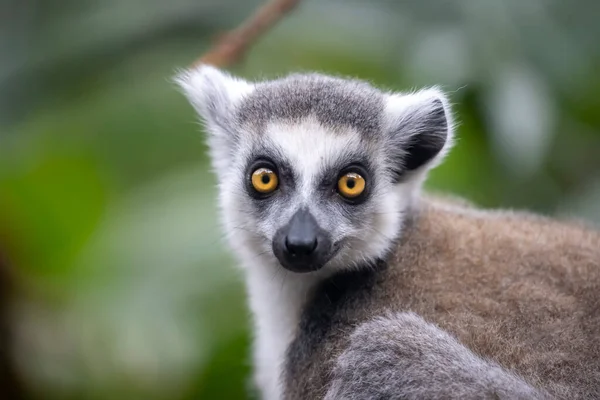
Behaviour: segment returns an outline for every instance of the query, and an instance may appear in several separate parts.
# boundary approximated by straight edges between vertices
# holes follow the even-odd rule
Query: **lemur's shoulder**
[[[506,209],[484,209],[465,199],[453,196],[428,194],[422,198],[416,211],[412,228],[406,231],[399,243],[398,249],[403,252],[416,241],[427,241],[438,246],[437,251],[440,256],[447,257],[463,252],[468,255],[480,252],[489,254],[500,247],[513,250],[504,256],[510,258],[537,255],[540,260],[552,260],[552,264],[567,268],[578,263],[567,263],[564,257],[575,256],[582,261],[586,260],[595,261],[600,257],[600,230],[575,219],[558,219],[526,211]],[[524,268],[531,267],[526,262]]]
[[[462,298],[464,309],[470,301],[475,309],[483,307],[486,299],[492,299],[499,309],[491,312],[504,312],[516,316],[517,310],[509,309],[507,304],[522,304],[521,311],[538,307],[551,315],[552,306],[564,311],[575,306],[574,300],[600,303],[597,293],[600,293],[600,232],[580,222],[555,219],[528,212],[508,210],[486,210],[460,201],[435,198],[424,198],[413,222],[404,232],[395,250],[388,259],[389,271],[386,281],[404,285],[408,282],[419,290],[409,290],[412,299],[427,292],[429,303],[437,303],[435,307],[451,309]],[[393,292],[393,288],[381,288]]]

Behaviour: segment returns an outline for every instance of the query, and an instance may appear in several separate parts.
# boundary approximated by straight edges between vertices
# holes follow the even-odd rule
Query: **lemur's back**
[[[285,379],[286,392],[290,398],[322,398],[328,390],[336,357],[347,349],[350,335],[360,324],[391,312],[413,311],[450,333],[473,352],[518,374],[531,384],[562,398],[600,398],[600,234],[575,224],[565,224],[530,215],[504,212],[490,213],[452,203],[431,200],[423,203],[420,214],[405,230],[394,253],[374,269],[335,276],[319,288],[305,309],[299,333],[289,349]],[[385,348],[396,339],[383,331],[375,332],[365,337],[380,341]],[[368,358],[377,359],[376,345]],[[389,371],[390,365],[381,365],[383,371]],[[390,362],[381,356],[380,365]]]

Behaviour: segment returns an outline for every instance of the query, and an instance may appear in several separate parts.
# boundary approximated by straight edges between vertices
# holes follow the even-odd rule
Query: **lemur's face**
[[[403,218],[422,182],[426,171],[438,161],[449,146],[450,136],[446,100],[439,91],[432,89],[407,95],[383,93],[365,83],[316,75],[298,75],[275,81],[253,84],[230,77],[211,67],[203,67],[180,76],[179,82],[207,124],[213,166],[218,177],[224,223],[232,245],[246,258],[271,259],[292,272],[311,272],[326,268],[347,268],[370,262],[384,256],[400,233]]]
[[[249,230],[256,234],[255,242],[260,244],[261,251],[271,251],[284,268],[297,272],[317,271],[328,263],[348,263],[371,256],[375,247],[379,254],[398,229],[398,215],[402,199],[393,190],[392,177],[377,160],[383,157],[383,148],[374,141],[365,140],[354,127],[336,131],[324,126],[314,117],[294,122],[268,122],[259,130],[247,130],[248,138],[238,147],[235,178],[224,184],[223,190],[225,214],[235,215],[231,220],[232,224],[243,225],[247,235]]]

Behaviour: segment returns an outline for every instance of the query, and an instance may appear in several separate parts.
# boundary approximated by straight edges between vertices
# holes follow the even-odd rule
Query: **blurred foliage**
[[[208,171],[204,141],[193,112],[170,80],[176,69],[186,66],[206,48],[217,33],[233,27],[254,9],[258,1],[210,0],[8,0],[0,6],[0,250],[7,255],[18,276],[20,292],[12,314],[17,337],[14,355],[32,397],[47,399],[181,399],[246,397],[249,372],[249,326],[241,277],[223,245],[217,217],[214,178]],[[447,162],[433,173],[427,187],[463,195],[485,206],[527,208],[548,214],[577,217],[600,223],[600,47],[599,2],[589,0],[565,2],[560,0],[362,1],[312,1],[308,1],[264,38],[234,72],[249,78],[273,77],[292,71],[312,70],[356,76],[396,91],[437,84],[449,91],[456,106],[459,141]]]

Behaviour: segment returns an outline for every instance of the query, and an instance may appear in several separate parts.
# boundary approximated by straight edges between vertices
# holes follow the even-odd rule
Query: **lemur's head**
[[[223,219],[231,244],[242,257],[275,261],[288,270],[299,272],[352,267],[384,256],[400,233],[404,216],[410,209],[428,171],[440,161],[452,144],[452,122],[446,97],[438,89],[429,89],[407,94],[382,92],[364,82],[337,78],[316,74],[292,75],[282,79],[257,83],[247,82],[208,66],[201,66],[178,76],[178,83],[205,123],[213,166],[218,178]]]

